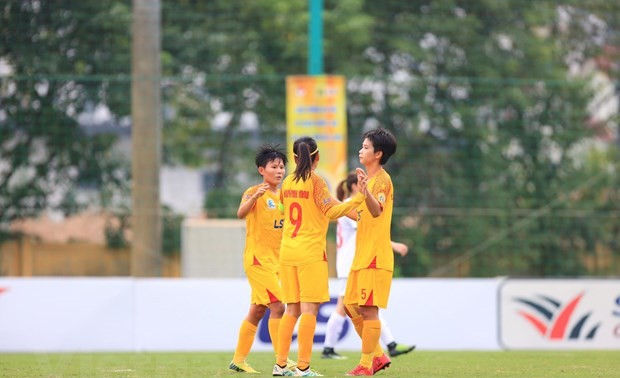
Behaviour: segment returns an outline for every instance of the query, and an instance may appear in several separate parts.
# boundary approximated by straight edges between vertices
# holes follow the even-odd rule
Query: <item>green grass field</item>
[[[573,351],[551,352],[534,351],[526,352],[438,352],[416,351],[410,354],[394,358],[392,367],[376,375],[386,377],[469,377],[473,378],[492,377],[577,377],[582,378],[599,377],[604,378],[620,377],[620,351]],[[85,354],[0,354],[0,377],[18,378],[23,377],[33,378],[38,377],[136,377],[233,377],[243,375],[226,369],[233,353],[99,353]],[[359,353],[342,353],[350,358],[346,360],[323,360],[315,352],[312,367],[328,377],[341,377],[358,362]],[[262,373],[258,376],[270,376],[274,361],[271,353],[252,353],[247,360]]]

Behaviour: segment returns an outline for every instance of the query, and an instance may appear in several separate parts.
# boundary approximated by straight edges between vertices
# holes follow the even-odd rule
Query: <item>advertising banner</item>
[[[145,351],[231,351],[235,349],[239,327],[246,315],[250,300],[250,289],[246,279],[227,279],[39,278],[0,278],[0,352]],[[596,349],[620,349],[620,280],[605,279],[528,280],[496,278],[492,279],[394,279],[388,309],[380,311],[400,343],[415,344],[422,350],[472,350],[527,349],[531,350]],[[319,351],[325,338],[326,322],[335,307],[339,287],[336,280],[330,280],[331,301],[322,305],[317,318],[314,349]],[[336,351],[360,350],[360,340],[349,320],[340,333]],[[261,320],[252,351],[271,351],[272,347],[266,322]],[[295,331],[292,351],[298,349]]]
[[[288,172],[292,172],[295,166],[292,148],[294,141],[300,137],[307,136],[314,138],[317,142],[320,154],[320,161],[315,172],[325,179],[331,192],[335,194],[335,186],[347,175],[347,142],[345,78],[341,76],[323,76],[287,76],[286,83],[287,149],[289,167]]]
[[[554,280],[516,280],[508,279],[501,284],[499,291],[500,344],[507,349],[620,349],[620,280],[592,280],[588,279]]]
[[[0,278],[0,352],[47,352],[134,351],[134,280],[130,278]]]
[[[235,351],[240,326],[247,314],[251,293],[246,279],[239,278],[223,279],[102,278],[0,278],[0,352],[163,351]],[[423,350],[498,350],[497,299],[499,279],[394,279],[388,309],[380,311],[400,343],[413,344]],[[330,280],[331,302],[321,305],[317,319],[314,348],[317,352],[322,349],[325,337],[327,320],[335,308],[339,286],[336,280]],[[335,346],[338,351],[359,351],[362,343],[348,319]],[[267,323],[264,319],[259,325],[252,351],[273,351]],[[297,329],[290,350],[297,351]]]

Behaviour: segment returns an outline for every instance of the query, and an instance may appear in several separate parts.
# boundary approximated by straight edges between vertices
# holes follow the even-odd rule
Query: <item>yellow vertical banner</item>
[[[316,140],[320,154],[320,161],[315,172],[325,179],[331,192],[335,194],[335,187],[347,175],[347,138],[345,78],[341,76],[334,76],[323,75],[319,76],[288,76],[286,82],[287,153],[290,161],[288,171],[292,172],[294,168],[294,159],[292,149],[295,140],[303,136],[310,136]]]

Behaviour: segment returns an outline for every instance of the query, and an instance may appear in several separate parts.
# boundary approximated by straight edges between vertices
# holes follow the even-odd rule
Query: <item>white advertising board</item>
[[[250,287],[244,279],[143,279],[136,280],[135,303],[136,350],[153,351],[229,351],[235,348],[239,328],[249,309]],[[494,279],[396,279],[393,284],[389,307],[384,315],[398,341],[417,344],[420,349],[458,349],[498,349],[497,336],[497,288],[499,281]],[[330,280],[331,302],[322,305],[319,311],[315,336],[315,349],[321,349],[325,336],[326,323],[335,306],[337,295],[337,280]],[[347,322],[337,346],[338,350],[360,350],[361,343],[351,323]],[[266,320],[260,322],[252,350],[261,351],[272,351]],[[297,350],[295,331],[291,350]]]
[[[129,278],[17,278],[13,279],[0,279],[0,352],[58,352],[81,351],[132,351],[134,346],[133,287],[134,280]]]
[[[497,288],[502,279],[397,279],[393,280],[388,309],[384,314],[398,342],[417,344],[420,349],[429,350],[496,350],[500,348],[497,339]]]
[[[250,289],[245,279],[141,279],[136,281],[135,321],[136,349],[142,351],[219,351],[234,350],[237,340],[239,328],[249,309]]]
[[[510,279],[504,281],[499,289],[500,344],[507,349],[620,349],[620,280],[569,279],[549,280],[524,280]]]
[[[237,341],[239,327],[249,308],[250,289],[245,279],[146,279],[121,278],[0,278],[0,352],[137,351],[233,351]],[[397,340],[402,343],[415,344],[422,350],[498,350],[503,347],[509,349],[620,349],[620,280],[402,279],[394,279],[389,306],[383,314]],[[337,280],[331,280],[332,302],[322,305],[317,320],[315,351],[322,348],[327,320],[336,303]],[[359,351],[361,341],[348,321],[336,349]],[[266,322],[260,323],[253,350],[272,351]],[[297,349],[296,340],[292,345],[292,351]]]
[[[143,279],[121,278],[20,278],[16,279],[0,279],[0,351],[7,352],[92,351],[232,351],[235,347],[239,327],[249,308],[250,289],[245,279]],[[389,308],[384,314],[398,341],[417,344],[420,349],[497,349],[496,319],[497,280],[396,279],[393,284]],[[320,349],[324,340],[326,321],[335,307],[337,287],[336,280],[331,280],[332,302],[322,305],[317,320],[315,349]],[[337,347],[341,350],[359,350],[361,341],[348,321]],[[266,322],[260,323],[253,350],[272,351]],[[294,340],[291,350],[296,350],[298,344]]]

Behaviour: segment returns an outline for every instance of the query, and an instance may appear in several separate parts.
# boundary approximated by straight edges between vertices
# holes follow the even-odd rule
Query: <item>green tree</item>
[[[168,162],[206,167],[215,175],[206,200],[206,205],[210,215],[229,216],[234,215],[246,178],[256,176],[255,167],[250,163],[257,146],[262,142],[278,143],[285,147],[285,76],[306,73],[308,5],[306,0],[263,0],[247,2],[221,0],[206,2],[177,1],[164,2],[163,21],[163,43],[165,73],[175,78],[166,87],[164,94],[174,116],[166,120],[164,128],[164,155]],[[326,3],[325,24],[332,27],[325,44],[326,67],[336,74],[354,66],[348,58],[350,51],[359,50],[369,39],[368,23],[370,19],[361,12],[362,0],[348,0]]]
[[[350,166],[355,167],[362,131],[380,124],[394,131],[400,147],[388,166],[397,189],[393,238],[411,242],[413,249],[398,269],[404,275],[572,275],[586,273],[585,259],[596,250],[617,251],[616,145],[603,154],[583,147],[598,130],[617,128],[617,117],[599,120],[590,128],[592,88],[588,77],[574,75],[572,69],[595,56],[609,59],[608,77],[618,83],[618,66],[611,47],[618,45],[618,5],[610,1],[543,0],[534,2],[523,0],[430,0],[402,1],[325,0],[325,73],[347,76]],[[104,104],[117,120],[129,114],[130,1],[68,2],[0,0],[0,140],[0,219],[2,223],[54,206],[70,211],[80,205],[74,189],[79,184],[118,186],[129,179],[111,148],[115,140],[108,136],[88,136],[76,121],[85,108]],[[163,3],[164,162],[205,167],[215,172],[209,206],[225,215],[237,204],[242,185],[257,173],[250,161],[259,142],[285,142],[285,76],[306,73],[308,5],[306,0],[209,1],[167,0]],[[60,201],[49,196],[60,187],[66,195]],[[102,190],[103,203],[112,198]]]
[[[424,275],[453,259],[463,257],[472,275],[515,274],[565,275],[583,273],[575,253],[563,247],[562,241],[572,230],[556,218],[556,212],[568,205],[557,198],[575,189],[577,182],[565,179],[581,172],[572,149],[592,133],[584,124],[590,94],[586,80],[570,79],[566,62],[572,51],[569,45],[557,42],[566,39],[558,12],[560,1],[475,1],[438,0],[407,2],[366,2],[364,11],[373,18],[373,41],[364,51],[365,62],[374,68],[374,76],[355,78],[349,94],[351,133],[358,136],[363,126],[383,125],[394,131],[400,143],[399,150],[389,165],[397,189],[395,222],[398,235],[416,242],[412,257],[403,262],[402,273]],[[551,206],[544,216],[537,216],[536,210]],[[440,274],[456,274],[454,266]],[[581,38],[583,44],[593,44],[591,39]]]
[[[124,178],[123,163],[114,157],[111,149],[116,139],[109,135],[88,136],[79,126],[77,118],[89,106],[104,104],[120,115],[128,114],[128,82],[113,80],[129,72],[129,32],[130,9],[128,1],[77,2],[5,0],[0,2],[0,61],[6,70],[0,78],[0,190],[0,225],[4,226],[14,219],[35,216],[44,209],[56,208],[65,212],[75,211],[82,203],[75,198],[76,185],[83,184],[93,186],[114,185]]]
[[[164,2],[164,48],[166,56],[166,73],[180,79],[170,85],[170,99],[177,114],[167,123],[165,131],[166,139],[191,141],[190,145],[171,143],[165,147],[167,156],[174,161],[201,166],[207,161],[214,163],[216,174],[213,188],[220,189],[232,185],[233,172],[250,172],[252,167],[249,163],[258,139],[285,144],[285,91],[284,80],[286,75],[306,74],[308,5],[306,0],[264,0],[245,2],[220,0],[207,2]],[[325,13],[326,28],[331,27],[325,47],[326,65],[332,73],[344,72],[354,65],[348,58],[350,52],[360,50],[369,39],[368,25],[370,18],[361,12],[362,1],[358,0],[327,2]],[[244,130],[244,116],[255,116],[258,130],[253,133]],[[223,125],[216,125],[212,120],[215,113],[227,115]]]

